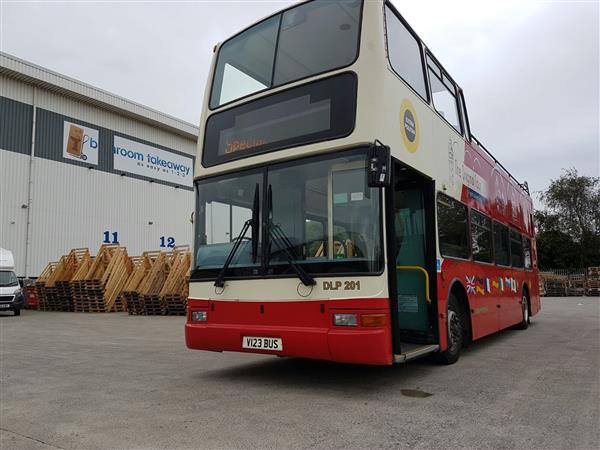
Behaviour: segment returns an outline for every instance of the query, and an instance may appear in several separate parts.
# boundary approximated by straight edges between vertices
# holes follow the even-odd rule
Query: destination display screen
[[[357,79],[354,73],[345,73],[334,77],[289,89],[213,115],[207,120],[202,159],[203,167],[209,167],[232,160],[300,145],[347,136],[353,131],[355,122]]]

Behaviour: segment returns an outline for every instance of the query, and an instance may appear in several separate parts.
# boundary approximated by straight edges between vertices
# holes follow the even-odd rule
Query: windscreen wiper
[[[214,283],[215,287],[223,288],[225,284],[224,281],[227,269],[228,269],[246,234],[249,228],[252,228],[252,259],[255,264],[257,257],[257,248],[259,220],[258,216],[259,200],[259,186],[257,182],[255,189],[252,213],[252,218],[246,221],[240,233],[236,239],[233,247],[229,253],[225,262]]]
[[[267,202],[269,210],[269,218],[268,229],[270,237],[276,239],[272,239],[284,253],[289,264],[294,270],[303,284],[306,286],[312,286],[316,285],[315,279],[309,274],[296,262],[297,258],[295,252],[294,247],[279,225],[272,222],[272,189],[270,184],[268,187],[268,197]],[[279,244],[283,242],[283,246]]]

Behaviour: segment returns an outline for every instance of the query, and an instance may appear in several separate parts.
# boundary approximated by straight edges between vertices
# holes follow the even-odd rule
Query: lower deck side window
[[[525,237],[523,238],[524,260],[524,264],[526,269],[531,269],[532,267],[532,258],[531,245],[531,241],[529,238]]]
[[[512,267],[523,268],[524,266],[524,256],[523,247],[522,236],[517,230],[511,229],[510,232],[511,263]]]
[[[510,266],[510,255],[509,232],[508,227],[497,222],[494,222],[493,226],[494,240],[495,256],[495,260],[496,264],[504,266]]]
[[[450,197],[440,193],[437,198],[438,228],[440,252],[442,256],[466,259],[470,258],[470,248],[467,210],[467,206],[456,200]]]
[[[492,261],[492,244],[491,219],[480,213],[474,210],[471,210],[471,240],[474,260],[482,262],[491,263]]]

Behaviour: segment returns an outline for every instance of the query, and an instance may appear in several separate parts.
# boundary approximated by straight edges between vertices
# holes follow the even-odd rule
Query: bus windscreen
[[[345,73],[334,77],[289,89],[213,115],[208,119],[205,132],[202,164],[207,167],[233,160],[295,146],[347,136],[354,130],[356,103],[357,79],[353,73]]]

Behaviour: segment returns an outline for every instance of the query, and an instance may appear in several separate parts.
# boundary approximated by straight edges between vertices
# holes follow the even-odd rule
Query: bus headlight
[[[356,314],[334,314],[333,317],[333,324],[337,326],[356,326],[358,325],[357,316]]]
[[[207,320],[207,312],[205,311],[192,311],[191,317],[192,321],[197,322],[203,322]]]

